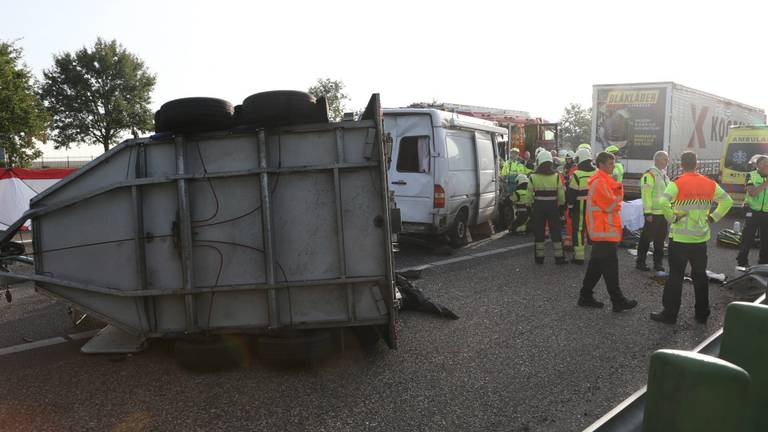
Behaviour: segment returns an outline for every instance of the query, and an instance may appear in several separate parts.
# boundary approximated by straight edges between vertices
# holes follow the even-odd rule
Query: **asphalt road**
[[[414,312],[401,313],[399,350],[389,350],[381,343],[372,349],[354,348],[316,364],[297,368],[280,368],[251,361],[247,367],[227,372],[196,374],[176,366],[169,343],[157,342],[142,354],[129,356],[86,356],[78,353],[81,340],[0,356],[0,377],[4,380],[0,397],[0,429],[36,431],[83,430],[145,431],[149,430],[434,431],[438,430],[561,431],[581,430],[646,383],[649,354],[660,348],[691,349],[721,326],[725,306],[732,298],[716,284],[709,285],[713,314],[705,326],[693,321],[693,288],[687,283],[678,325],[668,326],[650,321],[647,314],[660,308],[662,287],[633,267],[634,257],[620,249],[621,281],[624,294],[641,302],[636,309],[618,314],[609,311],[579,308],[575,304],[585,267],[571,265],[555,266],[550,257],[544,266],[533,265],[531,238],[503,235],[470,245],[450,256],[422,247],[403,245],[396,258],[399,269],[464,257],[468,258],[426,268],[416,286],[461,317],[456,322]],[[74,328],[64,306],[24,287],[14,289],[15,302],[0,306],[0,347],[84,331],[99,325],[93,321]],[[717,247],[711,242],[709,269],[732,276],[736,251]],[[608,301],[602,281],[595,290],[597,298]]]

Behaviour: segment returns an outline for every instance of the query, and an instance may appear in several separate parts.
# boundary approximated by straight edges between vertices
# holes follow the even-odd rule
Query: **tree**
[[[591,138],[591,108],[583,109],[579,103],[571,103],[565,107],[564,113],[560,120],[560,141],[564,144],[563,147],[569,147],[574,149],[581,143],[589,143]]]
[[[41,156],[42,152],[36,147],[35,140],[46,140],[46,132],[50,119],[42,103],[35,93],[35,82],[30,71],[21,61],[22,49],[18,47],[12,42],[0,42],[0,146],[5,152],[7,166],[27,166],[35,159]]]
[[[345,108],[344,101],[350,99],[343,92],[345,86],[343,82],[339,80],[332,80],[329,78],[320,79],[308,89],[308,93],[317,98],[325,95],[328,105],[328,113],[330,121],[341,121]]]
[[[83,48],[73,53],[54,55],[54,67],[43,72],[44,80],[41,90],[41,95],[53,117],[53,138],[56,148],[70,148],[73,143],[102,144],[105,152],[129,131],[145,132],[152,129],[153,115],[149,105],[156,80],[155,76],[148,72],[142,60],[128,51],[115,40],[108,41],[98,38],[91,49]]]

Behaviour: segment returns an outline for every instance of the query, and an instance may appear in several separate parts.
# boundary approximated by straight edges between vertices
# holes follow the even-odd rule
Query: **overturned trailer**
[[[34,281],[37,288],[99,318],[136,338],[175,337],[182,335],[243,332],[265,334],[284,329],[300,331],[363,326],[381,336],[394,349],[396,310],[385,153],[382,143],[380,97],[374,94],[359,121],[302,123],[280,122],[253,124],[236,120],[237,108],[230,129],[185,133],[158,133],[148,138],[127,140],[32,200],[30,210],[5,233],[0,243],[8,245],[16,229],[31,218],[33,231],[34,275],[0,273],[0,283]]]

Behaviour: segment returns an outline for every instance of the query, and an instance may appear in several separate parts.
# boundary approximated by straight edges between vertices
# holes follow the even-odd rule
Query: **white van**
[[[488,121],[429,108],[384,109],[384,131],[392,143],[391,159],[388,170],[389,187],[395,193],[395,200],[401,212],[403,233],[447,234],[453,247],[459,247],[467,242],[467,226],[487,222],[495,217],[499,190],[497,142],[502,141],[508,132]]]

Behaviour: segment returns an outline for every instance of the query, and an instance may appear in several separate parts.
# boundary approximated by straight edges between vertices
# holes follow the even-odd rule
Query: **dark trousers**
[[[533,208],[533,225],[534,241],[536,244],[536,257],[543,257],[545,234],[545,226],[548,224],[551,239],[555,247],[555,257],[563,257],[562,248],[562,239],[561,224],[558,207],[553,200],[548,202],[535,202]]]
[[[737,258],[737,265],[742,266],[748,266],[748,255],[754,241],[756,232],[759,228],[761,234],[760,239],[760,243],[759,264],[768,264],[768,213],[759,211],[747,210],[744,227],[741,234],[742,234],[739,252]]]
[[[529,222],[530,216],[530,212],[527,206],[515,206],[515,219],[511,223],[509,227],[509,231],[515,231],[519,227],[526,226]]]
[[[601,277],[605,280],[606,287],[611,300],[615,302],[620,301],[623,297],[619,284],[617,242],[592,242],[592,250],[580,295],[585,298],[592,297],[594,288],[599,281]]]
[[[691,267],[691,277],[693,281],[695,298],[695,312],[697,316],[708,317],[710,312],[708,296],[708,279],[706,274],[707,262],[707,242],[697,243],[681,243],[671,240],[669,248],[669,276],[664,288],[662,300],[665,314],[676,318],[680,308],[683,280],[686,267],[690,261]]]
[[[652,221],[645,220],[641,235],[637,249],[638,254],[637,259],[637,264],[645,264],[647,255],[651,241],[653,241],[654,248],[653,257],[654,268],[659,268],[663,266],[664,250],[664,242],[667,236],[668,230],[668,224],[663,215],[651,215]]]

